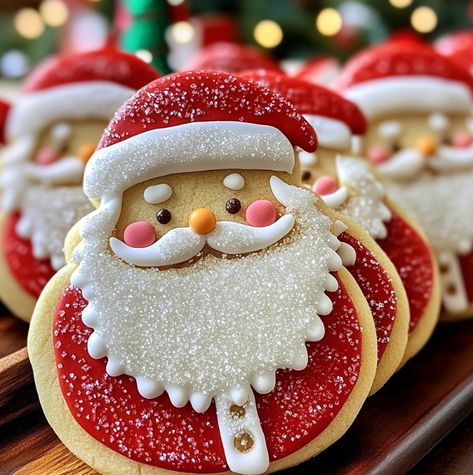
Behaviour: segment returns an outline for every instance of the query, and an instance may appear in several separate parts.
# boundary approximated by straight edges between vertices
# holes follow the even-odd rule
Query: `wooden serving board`
[[[462,440],[464,448],[470,441],[469,450],[473,447],[473,437],[463,430],[461,421],[473,412],[473,321],[440,326],[423,352],[410,362],[378,393],[369,399],[352,427],[343,438],[319,456],[297,467],[286,471],[285,475],[308,474],[402,474],[414,467],[413,473],[440,473],[432,470],[422,470],[441,465],[441,473],[472,473],[471,456],[455,460],[455,471],[449,471],[448,452],[456,449],[449,440]],[[0,427],[0,471],[2,475],[18,474],[90,475],[96,473],[76,458],[64,447],[47,424],[38,407],[33,402],[26,415],[21,414]],[[31,377],[24,374],[30,370],[23,350],[16,354],[16,370],[10,371],[10,375],[22,372],[21,378],[31,382]],[[36,400],[32,385],[28,383],[14,391],[21,400],[23,392],[27,393],[26,401]],[[429,451],[457,426],[456,430],[439,445],[445,456],[440,460],[431,456],[438,451]]]

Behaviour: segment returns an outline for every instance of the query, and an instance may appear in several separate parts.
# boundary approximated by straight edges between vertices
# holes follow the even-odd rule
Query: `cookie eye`
[[[157,221],[161,224],[168,224],[170,221],[172,217],[171,213],[169,210],[165,209],[161,209],[157,211],[156,216]]]
[[[393,153],[397,153],[402,148],[399,142],[397,141],[393,141],[391,144],[391,149]]]
[[[311,172],[307,170],[304,170],[302,173],[302,181],[307,181],[311,179]]]
[[[226,208],[227,212],[231,214],[235,214],[239,212],[241,209],[241,202],[236,198],[231,198],[233,199],[229,199],[226,203]]]

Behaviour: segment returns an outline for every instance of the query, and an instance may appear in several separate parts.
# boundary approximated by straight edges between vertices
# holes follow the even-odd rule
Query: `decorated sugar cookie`
[[[473,311],[473,133],[472,98],[473,79],[467,72],[428,47],[411,45],[408,49],[395,44],[370,50],[354,58],[340,78],[339,87],[363,109],[369,121],[369,128],[362,144],[365,155],[377,168],[389,193],[407,210],[413,214],[427,234],[438,258],[441,274],[443,308],[450,319],[471,315]]]
[[[275,60],[255,49],[246,45],[231,43],[223,43],[219,42],[210,45],[202,49],[188,65],[183,69],[201,70],[224,71],[230,73],[236,73],[250,69],[259,68],[281,72],[282,70]]]
[[[372,392],[378,390],[398,368],[405,354],[408,339],[409,315],[409,304],[401,279],[393,264],[374,240],[387,238],[386,222],[393,216],[385,203],[383,190],[370,173],[359,161],[346,155],[349,151],[351,135],[364,133],[366,125],[363,115],[356,106],[328,89],[294,78],[289,78],[274,73],[258,70],[245,72],[242,76],[256,81],[288,98],[314,127],[319,138],[319,147],[316,154],[300,150],[299,157],[301,163],[303,184],[310,187],[332,208],[357,221],[358,225],[347,219],[348,230],[339,237],[356,249],[357,259],[347,267],[357,281],[370,305],[376,328],[378,343],[378,369]],[[342,170],[343,176],[337,176],[337,169]],[[367,236],[365,230],[371,235],[372,239]]]
[[[438,39],[434,44],[435,49],[441,54],[449,58],[461,67],[467,70],[473,76],[473,32],[470,30],[465,30],[456,33],[448,34]]]
[[[2,154],[2,169],[0,175],[0,185],[2,189],[0,228],[1,243],[0,260],[0,298],[15,314],[25,320],[29,320],[36,300],[45,284],[57,270],[64,265],[63,243],[67,232],[74,223],[93,209],[81,186],[84,167],[113,113],[138,88],[159,76],[151,67],[134,56],[111,50],[104,50],[54,58],[39,66],[26,81],[20,98],[12,107],[6,123],[7,145]]]
[[[259,474],[295,465],[325,449],[345,432],[369,393],[376,370],[376,338],[369,308],[354,280],[342,266],[338,233],[343,225],[315,194],[297,185],[300,173],[294,146],[313,152],[317,140],[311,127],[285,99],[260,86],[225,73],[189,72],[166,76],[144,87],[117,112],[85,170],[84,188],[87,195],[98,208],[81,222],[69,235],[65,247],[69,264],[50,281],[38,302],[31,325],[28,345],[39,396],[48,421],[68,448],[102,474],[185,472]]]

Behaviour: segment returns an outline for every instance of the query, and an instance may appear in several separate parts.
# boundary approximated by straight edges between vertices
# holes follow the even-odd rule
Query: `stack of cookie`
[[[26,82],[23,95],[8,113],[1,179],[3,207],[0,298],[22,319],[31,320],[28,348],[40,401],[49,422],[66,447],[93,468],[103,474],[232,473],[255,475],[296,465],[326,449],[349,428],[368,396],[377,390],[427,343],[439,316],[441,299],[450,318],[469,315],[473,297],[472,260],[473,224],[457,214],[470,208],[469,172],[473,165],[473,136],[469,131],[473,81],[463,70],[426,46],[408,49],[391,43],[363,53],[341,72],[336,82],[343,95],[300,78],[287,77],[274,63],[239,48],[217,49],[193,61],[193,70],[161,76],[134,56],[108,50],[56,58],[40,67]]]

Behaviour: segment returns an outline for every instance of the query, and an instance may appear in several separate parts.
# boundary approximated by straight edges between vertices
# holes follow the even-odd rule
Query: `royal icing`
[[[69,119],[111,118],[117,107],[133,94],[133,90],[124,86],[107,81],[88,81],[62,85],[32,93],[26,94],[16,102],[9,115],[7,123],[7,135],[11,140],[20,139],[26,135],[36,136],[50,124],[63,120],[65,116]]]
[[[178,173],[235,168],[280,171],[291,173],[294,166],[294,150],[288,139],[277,129],[271,126],[228,121],[217,122],[195,122],[167,128],[150,130],[96,151],[87,164],[84,179],[84,189],[89,198],[98,198],[104,195],[117,194],[134,185],[152,178]],[[159,161],[154,153],[149,153],[153,149],[159,150]]]
[[[341,183],[350,188],[352,192],[346,201],[339,206],[339,211],[351,217],[356,221],[375,239],[383,239],[387,237],[387,230],[385,225],[392,217],[389,208],[384,204],[385,192],[384,188],[381,184],[363,161],[351,157],[338,155],[336,161],[337,174]]]
[[[233,173],[226,176],[223,181],[223,185],[228,189],[237,191],[242,189],[244,187],[245,183],[243,176],[237,173]]]
[[[304,118],[311,124],[317,133],[318,140],[320,145],[328,148],[341,149],[349,148],[352,134],[349,126],[342,121],[323,116],[307,114],[304,114]]]
[[[144,200],[151,204],[158,204],[167,201],[172,195],[172,188],[167,184],[157,184],[159,185],[148,186],[144,191]]]
[[[410,76],[382,77],[376,80],[363,82],[355,85],[344,91],[344,95],[359,106],[368,119],[410,111],[417,113],[428,112],[436,110],[448,113],[462,113],[469,114],[472,103],[472,97],[468,86],[460,82],[436,77],[419,75],[414,78]]]
[[[50,258],[53,268],[57,270],[65,264],[65,260],[63,250],[64,240],[69,229],[81,218],[94,209],[80,187],[61,187],[49,188],[42,186],[32,186],[23,194],[20,205],[20,219],[17,224],[16,229],[18,235],[24,239],[30,239],[32,244],[33,256],[39,260]]]

